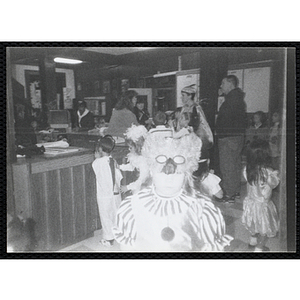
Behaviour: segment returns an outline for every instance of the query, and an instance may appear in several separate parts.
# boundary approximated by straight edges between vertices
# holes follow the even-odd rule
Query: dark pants
[[[225,194],[231,197],[236,193],[240,192],[241,180],[242,163],[241,162],[241,155],[244,143],[244,136],[232,136],[230,137],[222,138],[218,140],[219,152],[219,158],[220,168],[222,180],[221,185],[223,189]]]

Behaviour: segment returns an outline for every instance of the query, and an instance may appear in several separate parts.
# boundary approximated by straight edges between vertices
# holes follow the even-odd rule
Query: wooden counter
[[[88,132],[74,132],[70,133],[67,133],[68,142],[69,142],[71,146],[81,147],[88,148],[92,150],[95,150],[95,146],[97,141],[100,139],[100,135],[96,135],[88,134]],[[124,144],[126,143],[116,143],[115,147],[112,153],[112,155],[116,160],[119,164],[122,164],[122,160],[128,153],[128,147]]]
[[[56,250],[91,236],[96,229],[101,228],[96,199],[96,187],[95,176],[91,164],[94,159],[93,151],[89,149],[79,149],[78,153],[60,154],[54,157],[51,157],[43,155],[32,158],[18,158],[16,163],[12,164],[13,174],[14,190],[16,213],[26,218],[31,217],[36,223],[35,230],[37,241],[37,250]]]

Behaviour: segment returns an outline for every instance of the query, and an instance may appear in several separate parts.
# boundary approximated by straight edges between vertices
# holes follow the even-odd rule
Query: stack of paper
[[[74,152],[78,152],[79,150],[79,148],[46,148],[46,150],[44,154],[45,155],[49,155],[53,156],[61,154],[65,154]]]

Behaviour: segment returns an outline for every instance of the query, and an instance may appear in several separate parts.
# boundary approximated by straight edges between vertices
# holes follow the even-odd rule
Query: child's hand
[[[128,191],[127,186],[121,186],[120,189],[121,193],[124,193]]]
[[[95,152],[94,157],[95,155],[95,159],[102,157],[101,156],[99,152]]]

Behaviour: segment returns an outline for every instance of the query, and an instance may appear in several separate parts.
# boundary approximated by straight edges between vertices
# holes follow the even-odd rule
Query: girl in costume
[[[96,177],[97,193],[97,199],[99,214],[100,215],[103,233],[103,238],[100,243],[108,247],[112,247],[114,240],[114,236],[112,230],[115,222],[116,212],[121,201],[121,197],[119,188],[122,177],[121,173],[115,160],[111,156],[110,154],[114,148],[115,142],[111,136],[107,135],[100,139],[96,146],[95,155],[95,159],[92,165]]]
[[[278,171],[271,169],[271,158],[269,152],[269,146],[267,141],[257,140],[251,143],[247,152],[247,163],[246,168],[242,171],[247,181],[247,197],[244,199],[243,208],[242,222],[251,234],[249,247],[254,249],[255,252],[268,251],[269,249],[265,245],[269,237],[274,237],[277,233],[279,228],[278,217],[275,205],[271,200],[272,191],[279,183]]]
[[[198,167],[198,159],[202,143],[200,138],[193,133],[176,140],[172,137],[165,137],[149,134],[146,139],[141,153],[145,157],[152,179],[152,185],[143,189],[138,193],[122,201],[117,214],[117,224],[114,230],[115,239],[120,243],[122,250],[133,251],[223,251],[225,246],[229,245],[232,238],[225,233],[225,224],[221,212],[213,203],[198,195],[194,188],[192,174]]]
[[[128,163],[120,165],[120,170],[124,171],[128,171],[132,173],[138,173],[136,174],[131,174],[134,179],[138,177],[136,180],[126,185],[121,185],[121,192],[125,193],[129,190],[133,194],[140,191],[142,183],[146,181],[149,176],[149,170],[144,157],[141,154],[142,147],[144,143],[146,136],[148,132],[146,128],[142,125],[137,126],[133,125],[125,132],[126,141],[129,147],[129,153],[127,156]]]

